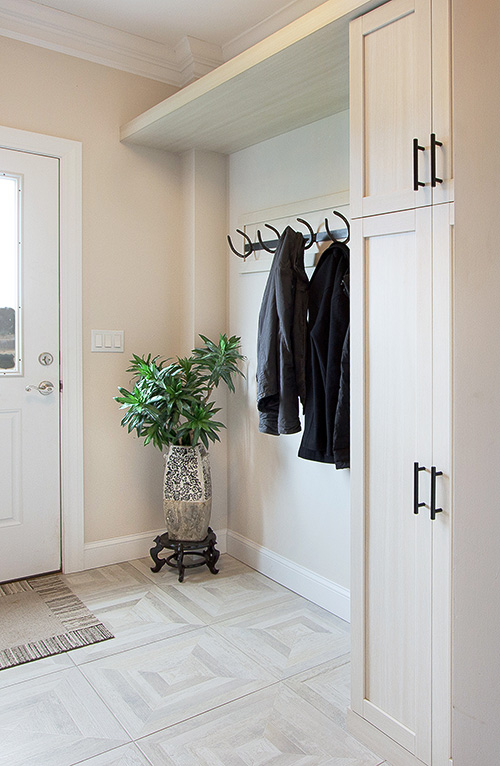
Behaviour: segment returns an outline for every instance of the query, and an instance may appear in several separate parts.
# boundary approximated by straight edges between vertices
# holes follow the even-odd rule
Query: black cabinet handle
[[[426,504],[423,502],[419,502],[419,472],[425,470],[425,466],[419,466],[419,462],[415,462],[414,465],[414,513],[417,514],[419,513],[419,508],[424,506]]]
[[[419,187],[424,187],[425,183],[418,180],[418,151],[425,151],[425,147],[419,145],[418,138],[413,138],[413,185],[414,191],[418,191]]]
[[[431,185],[433,188],[436,187],[437,183],[443,183],[443,179],[436,177],[436,146],[442,147],[442,142],[436,140],[436,136],[435,133],[431,133],[431,181]]]
[[[441,512],[444,510],[441,508],[436,508],[436,477],[443,475],[442,471],[437,471],[436,467],[432,465],[431,470],[431,487],[430,510],[430,516],[431,520],[435,520],[436,514]]]

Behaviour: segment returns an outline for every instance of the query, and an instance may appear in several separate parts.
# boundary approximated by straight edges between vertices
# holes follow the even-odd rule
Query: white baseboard
[[[350,594],[349,590],[287,559],[231,530],[227,530],[227,552],[234,557],[296,593],[304,597],[346,621],[350,622]]]
[[[147,557],[156,537],[166,531],[162,529],[137,534],[88,543],[84,547],[84,569],[91,569],[141,558]],[[216,531],[217,541],[217,549],[222,553],[226,553],[226,529]]]

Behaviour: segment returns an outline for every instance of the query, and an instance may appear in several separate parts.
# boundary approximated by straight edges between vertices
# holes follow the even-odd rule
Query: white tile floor
[[[96,645],[0,672],[0,764],[9,766],[183,766],[379,766],[384,762],[346,733],[345,716],[349,691],[349,625],[230,557],[221,556],[219,574],[214,576],[205,567],[188,571],[184,583],[178,583],[175,572],[167,567],[157,574],[151,573],[149,558],[66,576],[66,581],[83,602],[110,628],[116,638]]]

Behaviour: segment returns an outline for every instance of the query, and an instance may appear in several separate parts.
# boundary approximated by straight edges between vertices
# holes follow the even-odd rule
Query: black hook
[[[300,218],[295,219],[301,223],[302,223],[308,228],[309,232],[310,239],[308,243],[309,244],[306,244],[304,249],[306,250],[308,249],[314,244],[315,240],[315,234],[312,228],[309,223],[305,220]]]
[[[335,215],[336,215],[342,219],[346,225],[347,231],[347,235],[346,239],[342,241],[336,240],[329,228],[328,221],[325,217],[325,228],[332,242],[339,244],[347,244],[350,239],[350,224],[344,215],[337,211],[333,211]]]
[[[257,230],[257,237],[260,244],[263,249],[270,253],[275,253],[277,248],[273,250],[273,249],[268,247],[262,240],[260,230]],[[271,230],[277,235],[278,241],[280,238],[280,232],[273,226],[266,223],[264,225]]]
[[[253,245],[250,238],[246,233],[239,229],[236,229],[237,232],[243,236],[246,241],[244,248],[244,253],[242,254],[237,251],[234,247],[232,243],[231,239],[229,235],[227,235],[227,239],[230,247],[233,253],[239,257],[245,259],[252,253],[253,249]],[[247,243],[249,248],[247,252]]]

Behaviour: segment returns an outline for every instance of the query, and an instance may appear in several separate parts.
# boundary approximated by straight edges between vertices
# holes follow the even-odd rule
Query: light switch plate
[[[110,330],[91,330],[91,352],[112,353],[124,353],[124,331]]]

